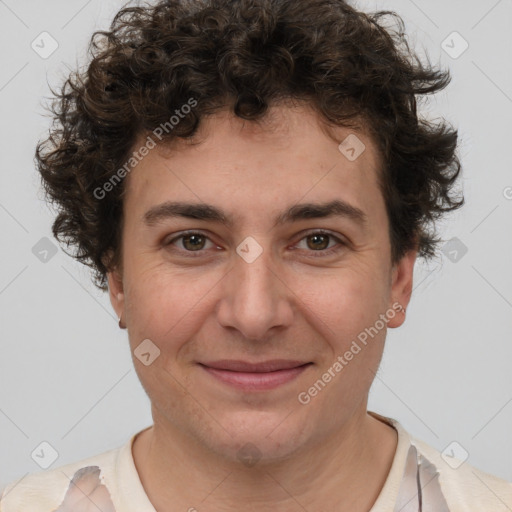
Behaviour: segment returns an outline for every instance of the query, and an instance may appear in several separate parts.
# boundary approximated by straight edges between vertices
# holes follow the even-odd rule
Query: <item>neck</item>
[[[339,512],[367,512],[375,502],[390,470],[397,446],[397,433],[393,428],[367,414],[365,410],[341,430],[301,448],[284,461],[260,462],[249,468],[237,461],[226,460],[176,429],[163,428],[163,422],[155,421],[155,425],[137,436],[133,445],[133,458],[143,486],[157,512],[185,510],[198,511],[222,510],[227,512],[238,511],[241,503],[250,503],[252,510],[260,512],[280,511],[291,512],[302,508],[312,512],[323,510],[335,510]]]

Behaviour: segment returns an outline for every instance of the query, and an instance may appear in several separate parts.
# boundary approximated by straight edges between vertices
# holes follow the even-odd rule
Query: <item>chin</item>
[[[221,438],[207,440],[211,449],[232,461],[239,461],[250,467],[252,462],[277,462],[288,458],[306,442],[307,436],[305,425],[296,423],[298,415],[287,410],[283,410],[278,413],[258,412],[238,412],[233,415],[224,415],[223,420],[219,423],[223,426]]]

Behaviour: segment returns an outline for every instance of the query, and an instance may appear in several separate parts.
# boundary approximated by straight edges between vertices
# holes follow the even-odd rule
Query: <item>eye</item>
[[[204,250],[207,240],[210,244],[214,245],[209,238],[205,235],[199,232],[186,232],[164,243],[164,246],[176,245],[177,242],[180,241],[178,245],[178,251],[187,252],[187,253],[200,252],[203,248]]]
[[[315,231],[307,234],[299,241],[301,242],[305,239],[308,252],[319,253],[321,254],[311,254],[312,257],[327,256],[336,253],[343,249],[346,245],[340,238],[326,231]],[[328,247],[332,241],[338,242],[336,245]]]
[[[320,253],[318,254],[309,254],[313,257],[329,256],[342,250],[347,245],[340,238],[327,231],[319,231],[307,233],[298,243],[306,241],[306,251],[310,253]],[[164,247],[175,246],[174,251],[184,253],[188,256],[195,257],[195,253],[200,256],[204,249],[212,248],[217,246],[206,235],[200,232],[191,231],[189,232],[184,232],[168,241],[164,242]],[[333,247],[332,242],[336,242]],[[208,243],[211,244],[208,248]]]

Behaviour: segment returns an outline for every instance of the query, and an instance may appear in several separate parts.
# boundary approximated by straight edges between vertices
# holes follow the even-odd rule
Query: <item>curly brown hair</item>
[[[122,8],[114,18],[109,31],[94,32],[89,47],[91,59],[86,70],[72,72],[54,97],[50,109],[55,119],[48,138],[37,145],[36,158],[47,199],[59,207],[52,229],[56,239],[77,248],[72,256],[93,269],[95,286],[107,291],[106,274],[120,262],[123,183],[111,188],[103,198],[97,192],[129,158],[138,137],[168,123],[162,140],[194,135],[203,117],[228,107],[238,117],[249,120],[262,119],[269,107],[285,100],[306,101],[329,126],[368,127],[384,163],[378,178],[389,218],[393,264],[409,250],[417,248],[419,256],[429,259],[435,255],[438,242],[433,221],[464,204],[452,194],[461,166],[456,154],[457,132],[443,121],[437,124],[418,117],[416,96],[439,92],[450,82],[450,73],[425,64],[407,45],[403,20],[395,12],[381,11],[371,14],[360,12],[342,0],[166,0],[153,5]],[[169,118],[194,97],[195,106],[169,129]],[[395,23],[386,27],[388,19]]]

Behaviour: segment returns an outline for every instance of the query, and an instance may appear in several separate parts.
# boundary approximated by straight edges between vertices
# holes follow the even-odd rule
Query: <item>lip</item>
[[[245,391],[263,391],[273,389],[293,380],[313,363],[309,362],[286,360],[281,359],[279,360],[271,360],[258,363],[251,363],[239,360],[222,360],[205,363],[200,363],[200,366],[211,375],[222,382]]]
[[[210,368],[222,370],[227,370],[235,372],[251,372],[255,373],[264,372],[269,372],[292,369],[307,364],[308,362],[296,360],[275,359],[273,360],[269,360],[257,363],[252,363],[241,360],[220,360],[202,363],[199,363]]]

